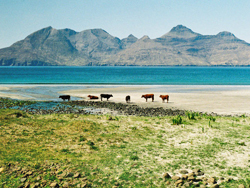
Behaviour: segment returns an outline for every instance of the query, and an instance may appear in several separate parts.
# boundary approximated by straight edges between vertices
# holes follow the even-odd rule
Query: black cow
[[[129,95],[128,96],[127,95],[125,99],[127,103],[130,102],[131,98]]]
[[[59,98],[63,99],[64,102],[67,98],[68,101],[70,101],[70,95],[60,95]]]
[[[101,100],[102,102],[102,98],[107,98],[107,102],[109,98],[114,96],[111,94],[101,94],[101,96],[100,94]]]

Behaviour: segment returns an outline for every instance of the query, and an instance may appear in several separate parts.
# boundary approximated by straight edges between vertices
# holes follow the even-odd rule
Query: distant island
[[[79,32],[69,29],[62,29],[58,30],[51,27],[46,27],[31,34],[24,39],[15,43],[9,47],[0,49],[0,66],[250,66],[250,44],[244,41],[239,39],[229,32],[221,32],[216,35],[204,35],[194,32],[190,29],[182,25],[178,25],[162,36],[155,39],[150,39],[147,35],[139,39],[131,34],[127,38],[121,39],[113,36],[101,29],[90,29]]]

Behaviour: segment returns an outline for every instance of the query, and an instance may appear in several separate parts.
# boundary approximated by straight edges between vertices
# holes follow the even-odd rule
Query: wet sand
[[[58,96],[62,94],[68,94],[72,96],[72,100],[89,100],[88,96],[89,94],[98,96],[102,93],[113,94],[113,97],[109,99],[111,101],[125,103],[126,94],[131,96],[131,103],[144,107],[160,107],[184,110],[188,110],[211,113],[213,112],[218,114],[227,115],[239,115],[243,114],[250,115],[250,86],[206,86],[160,85],[139,85],[130,86],[126,85],[124,86],[118,85],[0,85],[0,97],[7,97],[15,99],[30,100],[61,101]],[[150,99],[146,103],[144,98],[140,98],[142,94],[147,94],[152,92],[155,96],[154,102]],[[169,103],[163,103],[159,95],[164,95],[168,94],[170,97]]]

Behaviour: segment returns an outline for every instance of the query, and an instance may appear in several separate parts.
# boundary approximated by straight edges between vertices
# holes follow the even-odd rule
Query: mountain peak
[[[131,34],[126,38],[136,38],[137,39],[133,34]]]
[[[182,25],[176,25],[178,26],[174,27],[170,30],[171,31],[161,37],[162,38],[166,38],[170,37],[175,38],[190,38],[195,37],[200,34],[194,32],[190,29]]]
[[[192,30],[182,25],[177,25],[177,26],[172,28],[170,31],[171,32],[180,32],[178,33],[185,32],[189,32],[194,33]]]
[[[225,31],[218,33],[217,36],[222,37],[235,37],[235,35],[229,32]]]
[[[134,35],[130,34],[128,37],[121,40],[123,44],[123,48],[127,48],[137,41],[138,40]]]
[[[141,38],[139,39],[144,41],[145,40],[149,40],[150,39],[148,35],[145,35]]]

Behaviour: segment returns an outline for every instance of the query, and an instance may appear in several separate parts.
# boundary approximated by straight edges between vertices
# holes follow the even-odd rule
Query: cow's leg
[[[102,98],[101,96],[101,100],[102,102]]]
[[[154,102],[154,97],[152,97],[152,102]]]
[[[146,97],[146,101],[147,103],[147,99]]]

